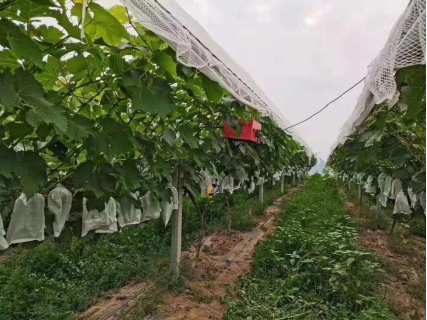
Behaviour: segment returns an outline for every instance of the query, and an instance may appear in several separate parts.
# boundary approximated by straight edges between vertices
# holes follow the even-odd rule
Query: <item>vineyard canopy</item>
[[[240,67],[209,35],[198,22],[185,12],[175,0],[120,0],[132,13],[141,24],[155,33],[163,39],[176,50],[176,57],[179,62],[187,66],[196,68],[213,80],[217,82],[241,102],[258,110],[264,116],[270,117],[280,128],[287,129],[291,124],[245,70]],[[294,128],[287,130],[293,137],[297,141],[303,145],[309,153],[313,153],[309,147]]]
[[[395,72],[400,69],[407,67],[426,63],[426,0],[412,0],[399,18],[392,30],[388,40],[384,47],[379,54],[368,67],[368,73],[365,78],[363,90],[352,113],[341,129],[339,136],[332,149],[345,142],[348,136],[352,135],[370,114],[375,105],[386,101],[391,108],[398,101],[400,93],[397,89],[395,78]]]

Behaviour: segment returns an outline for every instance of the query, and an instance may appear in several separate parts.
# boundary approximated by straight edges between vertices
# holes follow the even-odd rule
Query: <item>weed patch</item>
[[[377,293],[378,285],[382,279],[382,271],[378,263],[373,260],[370,254],[357,248],[355,244],[358,234],[344,208],[344,201],[334,180],[312,177],[303,191],[288,206],[284,216],[285,221],[267,241],[261,245],[257,251],[253,268],[254,274],[241,280],[231,290],[231,297],[227,302],[229,309],[225,318],[229,320],[240,319],[395,319]]]

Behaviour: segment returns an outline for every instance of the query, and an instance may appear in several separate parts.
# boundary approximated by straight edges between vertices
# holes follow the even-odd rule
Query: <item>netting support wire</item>
[[[364,81],[365,77],[364,77],[356,83],[351,87],[345,91],[337,97],[328,103],[321,109],[307,118],[299,122],[284,129],[285,130],[287,130],[305,122],[312,118],[316,115],[320,113],[324,110],[331,104],[339,99],[348,92],[350,91],[359,84],[363,81]]]
[[[178,277],[180,270],[181,255],[182,245],[182,210],[183,192],[182,179],[178,168],[175,173],[174,181],[178,191],[178,209],[173,211],[171,218],[172,231],[171,242],[171,269],[174,276]]]

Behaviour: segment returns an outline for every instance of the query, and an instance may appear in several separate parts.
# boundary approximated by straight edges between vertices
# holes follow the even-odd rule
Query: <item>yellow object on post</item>
[[[210,199],[211,197],[212,199],[213,188],[211,186],[207,186],[206,191],[206,198]]]

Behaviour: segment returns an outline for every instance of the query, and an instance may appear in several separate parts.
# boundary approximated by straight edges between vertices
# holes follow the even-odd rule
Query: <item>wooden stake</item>
[[[281,193],[284,194],[284,190],[285,178],[283,174],[281,177]]]
[[[293,179],[292,184],[295,185],[296,183],[296,175],[297,174],[293,173]]]
[[[381,211],[381,205],[379,199],[379,195],[377,195],[376,198],[376,209],[378,215]]]
[[[178,170],[177,175],[177,179],[178,201],[178,210],[174,210],[172,214],[171,221],[172,228],[171,247],[171,267],[173,275],[176,277],[179,275],[180,267],[181,256],[182,238],[182,208],[183,192],[182,183],[180,175]]]
[[[259,200],[262,204],[264,201],[264,190],[263,185],[262,183],[259,187]]]
[[[362,188],[361,184],[358,184],[358,195],[359,203],[361,203],[362,199]]]

